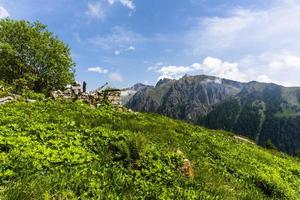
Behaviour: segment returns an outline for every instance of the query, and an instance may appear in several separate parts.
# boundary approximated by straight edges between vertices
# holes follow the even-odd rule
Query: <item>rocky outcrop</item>
[[[85,92],[84,93],[85,89],[82,90],[80,84],[76,84],[72,85],[67,85],[64,91],[57,90],[50,93],[50,96],[55,99],[60,98],[76,100],[82,100],[87,103],[91,104],[96,105],[101,102],[108,102],[112,104],[112,106],[122,106],[121,95],[121,90],[117,89],[106,89],[102,90],[103,88],[104,87],[100,87],[100,89],[98,89],[89,93]]]
[[[0,105],[1,105],[5,104],[14,100],[15,99],[11,96],[7,96],[7,97],[0,98]]]

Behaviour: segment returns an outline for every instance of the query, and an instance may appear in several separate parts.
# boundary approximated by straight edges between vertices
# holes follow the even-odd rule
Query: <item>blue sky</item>
[[[87,80],[90,90],[106,82],[115,87],[126,87],[138,82],[154,85],[159,78],[179,78],[185,74],[207,74],[242,81],[256,80],[266,82],[273,82],[289,86],[300,85],[300,0],[246,0],[242,1],[234,0],[139,0],[50,0],[0,0],[0,18],[7,17],[32,21],[38,20],[47,25],[49,30],[55,33],[59,38],[68,43],[72,50],[72,55],[76,64],[76,77],[78,81]]]

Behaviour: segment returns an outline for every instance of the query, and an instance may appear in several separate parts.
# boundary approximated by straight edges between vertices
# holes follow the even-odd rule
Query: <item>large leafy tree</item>
[[[47,30],[46,26],[38,22],[31,23],[23,20],[19,21],[8,19],[2,19],[0,22],[0,80],[10,84],[14,84],[18,90],[29,89],[39,92],[47,92],[50,90],[62,88],[67,84],[74,81],[74,67],[75,65],[71,57],[70,48],[65,43],[60,40],[52,33]]]

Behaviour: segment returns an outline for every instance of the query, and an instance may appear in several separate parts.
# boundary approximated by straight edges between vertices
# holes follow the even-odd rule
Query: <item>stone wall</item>
[[[65,87],[67,88],[63,91],[58,90],[51,92],[50,96],[55,99],[60,98],[77,100],[78,99],[82,100],[87,103],[95,105],[102,102],[108,102],[112,104],[114,106],[122,106],[121,94],[121,90],[115,89],[111,89],[96,91],[91,92],[93,93],[82,92],[81,88],[82,87],[78,84],[74,85]]]

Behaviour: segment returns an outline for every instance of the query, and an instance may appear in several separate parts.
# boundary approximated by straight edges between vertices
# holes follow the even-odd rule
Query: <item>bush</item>
[[[0,98],[3,97],[8,96],[14,89],[14,87],[13,87],[8,84],[7,84],[0,80]]]
[[[38,93],[31,91],[25,91],[22,95],[23,98],[28,99],[37,100],[41,100],[45,99],[45,95],[42,93]]]

